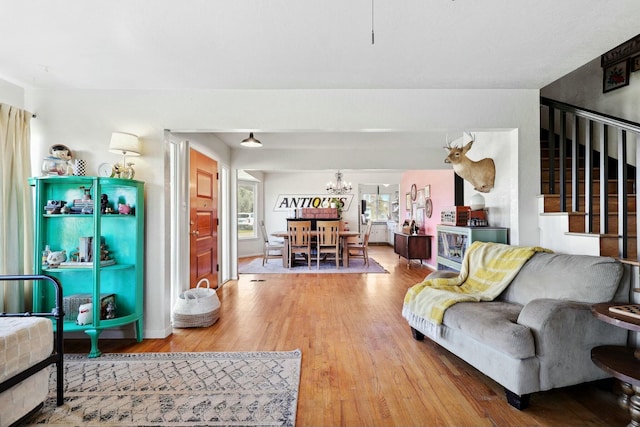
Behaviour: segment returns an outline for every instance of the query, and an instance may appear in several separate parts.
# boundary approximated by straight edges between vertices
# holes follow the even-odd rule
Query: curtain
[[[0,103],[0,274],[33,274],[33,211],[32,192],[28,182],[31,171],[30,150],[30,127],[31,113],[5,104]],[[19,312],[24,310],[25,290],[21,283],[10,283],[0,287],[0,310],[8,312]]]

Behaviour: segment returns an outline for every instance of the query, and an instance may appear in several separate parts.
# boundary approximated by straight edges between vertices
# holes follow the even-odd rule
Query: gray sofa
[[[528,404],[531,393],[603,379],[609,376],[591,361],[590,352],[593,347],[601,345],[627,345],[627,331],[597,320],[590,312],[590,306],[595,303],[614,301],[629,302],[629,269],[612,258],[539,252],[526,262],[512,282],[497,299],[487,302],[460,302],[447,309],[441,325],[436,332],[420,319],[408,319],[415,339],[422,340],[425,335],[503,386],[510,405],[523,410]],[[451,277],[455,272],[437,271],[426,277]]]

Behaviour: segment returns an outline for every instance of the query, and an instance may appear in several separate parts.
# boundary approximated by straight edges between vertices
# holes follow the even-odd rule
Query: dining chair
[[[340,239],[339,235],[340,227],[340,221],[322,221],[318,220],[316,224],[317,238],[317,269],[319,269],[321,255],[333,254],[335,258],[336,268],[339,268],[340,258],[339,254],[340,252]]]
[[[368,249],[368,244],[372,223],[370,219],[366,225],[364,234],[361,242],[348,244],[347,249],[349,258],[363,258],[365,265],[369,266]]]
[[[289,239],[288,246],[288,267],[291,268],[296,254],[301,254],[306,257],[309,270],[311,267],[311,221],[287,221],[288,239]]]
[[[264,220],[260,220],[260,226],[264,241],[264,252],[263,256],[262,265],[264,266],[268,259],[274,259],[283,257],[284,245],[284,241],[270,241],[264,222]]]

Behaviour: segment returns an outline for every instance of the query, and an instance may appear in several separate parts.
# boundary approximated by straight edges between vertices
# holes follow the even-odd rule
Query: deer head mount
[[[473,185],[476,191],[486,193],[490,191],[494,186],[495,174],[495,165],[493,159],[489,158],[485,158],[478,161],[474,161],[468,158],[466,154],[471,148],[475,139],[474,135],[468,133],[471,139],[465,146],[452,146],[447,138],[447,146],[443,148],[449,152],[444,162],[452,164],[455,173]]]

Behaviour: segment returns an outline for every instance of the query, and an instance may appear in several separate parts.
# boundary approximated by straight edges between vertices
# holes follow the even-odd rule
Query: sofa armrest
[[[516,322],[530,328],[534,337],[536,356],[539,360],[542,389],[557,387],[588,381],[592,379],[588,372],[599,372],[590,359],[591,348],[601,345],[627,345],[627,331],[596,319],[591,312],[591,304],[551,299],[535,299],[524,306]]]
[[[536,354],[543,355],[557,351],[565,352],[569,351],[570,343],[583,343],[590,350],[592,346],[610,344],[626,345],[627,332],[623,329],[612,326],[595,318],[591,312],[591,304],[551,299],[536,299],[524,306],[518,318],[517,323],[527,326],[532,330],[536,346]],[[613,333],[614,331],[623,333]]]

